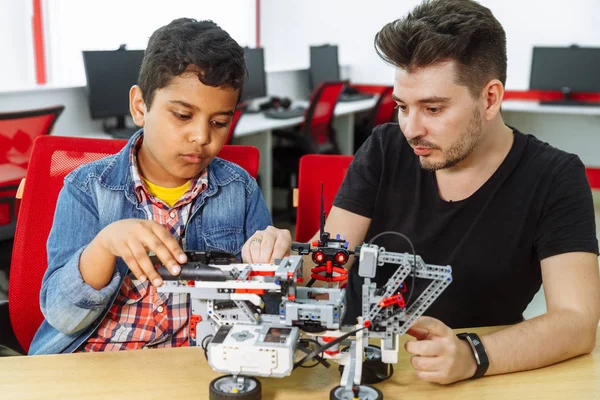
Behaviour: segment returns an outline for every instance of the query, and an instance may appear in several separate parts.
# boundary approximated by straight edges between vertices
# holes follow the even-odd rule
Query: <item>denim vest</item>
[[[96,330],[116,298],[129,267],[118,257],[112,278],[108,285],[100,290],[96,290],[83,281],[79,268],[79,259],[84,249],[104,227],[115,221],[131,218],[149,219],[138,203],[130,171],[129,157],[131,146],[142,131],[138,131],[119,153],[79,167],[66,177],[58,199],[52,228],[47,242],[48,268],[43,278],[40,296],[40,306],[45,319],[36,334],[31,344],[29,354],[43,354],[66,353],[74,351]],[[242,246],[252,234],[272,224],[270,215],[256,181],[240,166],[216,157],[208,167],[208,188],[195,199],[184,234],[183,243],[186,250],[219,250],[229,252],[240,258]]]

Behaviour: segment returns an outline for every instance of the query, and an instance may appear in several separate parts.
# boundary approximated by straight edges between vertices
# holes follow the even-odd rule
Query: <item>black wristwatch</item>
[[[477,364],[477,368],[475,373],[473,379],[483,376],[486,372],[489,366],[489,360],[485,349],[478,335],[474,333],[461,333],[457,334],[458,338],[466,341],[470,346],[472,350]]]

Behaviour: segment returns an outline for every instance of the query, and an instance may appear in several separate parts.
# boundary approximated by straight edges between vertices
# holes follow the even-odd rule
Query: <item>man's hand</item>
[[[176,239],[161,225],[154,221],[138,219],[127,219],[114,222],[103,229],[97,236],[105,252],[117,257],[122,258],[136,278],[143,282],[147,279],[155,286],[160,286],[163,282],[148,256],[148,251],[153,251],[173,275],[179,274],[181,270],[179,263],[185,263],[187,258]]]
[[[242,249],[242,258],[244,262],[251,263],[273,263],[276,259],[280,259],[290,254],[292,240],[289,230],[283,229],[278,229],[272,226],[268,226],[265,230],[260,230],[250,237],[244,245]]]
[[[412,354],[411,363],[416,371],[416,376],[423,380],[443,384],[447,384],[470,378],[476,373],[476,363],[472,350],[466,342],[457,338],[451,328],[435,318],[421,316],[407,332],[418,340],[414,341],[407,341],[405,345],[406,351]]]

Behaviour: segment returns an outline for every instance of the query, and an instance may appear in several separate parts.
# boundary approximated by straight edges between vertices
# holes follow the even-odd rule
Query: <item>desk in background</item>
[[[297,126],[304,121],[304,117],[293,118],[280,120],[267,118],[261,113],[255,114],[243,114],[236,127],[233,139],[234,144],[257,146],[260,153],[260,160],[259,173],[262,192],[270,212],[272,208],[272,168],[273,130]],[[341,103],[337,103],[334,112],[335,117],[334,124],[336,131],[338,143],[342,154],[350,155],[354,154],[354,114],[371,109],[376,105],[377,97],[360,101]]]
[[[502,103],[502,110],[505,111],[524,112],[533,113],[552,114],[573,115],[581,115],[600,116],[600,102],[597,106],[583,105],[555,105],[541,104],[537,102],[521,100],[504,100]]]
[[[211,380],[221,375],[210,368],[200,348],[161,349],[26,357],[10,357],[0,358],[0,397],[13,400],[54,398],[61,399],[161,399],[208,399],[208,385]],[[409,399],[502,399],[600,399],[600,348],[596,347],[593,353],[537,370],[464,381],[449,386],[427,383],[416,378],[409,362],[409,354],[402,349],[392,378],[375,386],[381,390],[386,400]],[[287,378],[261,378],[264,400],[287,400],[328,399],[330,390],[339,384],[340,376],[336,363],[329,369],[319,366],[309,369],[298,368]],[[471,331],[483,334],[500,328],[475,328]]]
[[[565,151],[578,155],[586,167],[600,167],[600,116],[600,102],[595,106],[572,106],[539,104],[539,101],[513,100],[504,100],[502,104],[502,112],[505,123],[524,133],[534,135],[539,139]]]

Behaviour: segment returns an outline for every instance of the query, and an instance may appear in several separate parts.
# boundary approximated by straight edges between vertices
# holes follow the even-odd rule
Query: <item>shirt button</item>
[[[171,218],[175,218],[176,217],[176,213],[174,212],[172,212],[169,214]]]
[[[157,309],[157,311],[162,313],[164,310],[163,306],[158,306]]]

